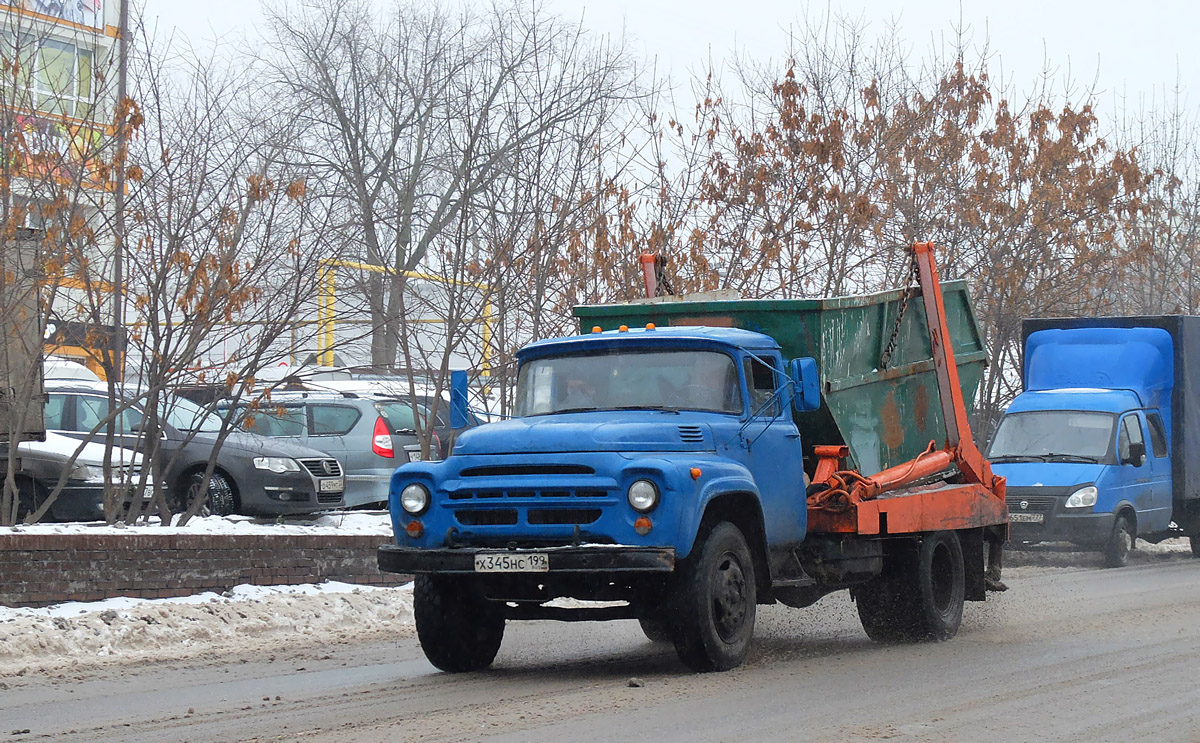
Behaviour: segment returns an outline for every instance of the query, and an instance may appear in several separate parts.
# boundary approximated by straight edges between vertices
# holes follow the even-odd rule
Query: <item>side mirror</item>
[[[1144,442],[1131,442],[1129,445],[1129,452],[1125,462],[1139,468],[1144,463],[1146,458]]]
[[[821,406],[820,385],[820,378],[816,360],[810,357],[794,358],[790,363],[790,373],[794,386],[792,398],[794,409],[798,412],[810,412],[818,410]]]
[[[453,430],[467,427],[469,423],[468,406],[468,376],[466,370],[456,370],[451,372],[450,399],[450,426]]]

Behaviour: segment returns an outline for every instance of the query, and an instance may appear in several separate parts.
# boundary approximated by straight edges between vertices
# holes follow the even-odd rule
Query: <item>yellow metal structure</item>
[[[393,276],[400,276],[454,286],[463,285],[487,291],[491,287],[482,283],[450,279],[420,272],[406,271],[396,271],[390,267],[338,259],[322,259],[320,263],[318,307],[317,360],[320,366],[334,366],[334,333],[336,325],[335,301],[336,289],[335,268],[346,268]],[[486,302],[482,318],[474,318],[468,321],[482,322],[482,356],[480,364],[481,376],[489,377],[492,333],[493,311],[491,303]],[[416,323],[443,323],[447,321],[436,319],[419,319]]]

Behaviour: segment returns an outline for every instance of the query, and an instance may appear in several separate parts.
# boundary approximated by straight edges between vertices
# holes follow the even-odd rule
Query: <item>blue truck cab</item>
[[[1012,540],[1026,543],[1065,541],[1103,551],[1107,566],[1123,566],[1138,537],[1155,542],[1168,537],[1196,533],[1195,501],[1188,483],[1196,476],[1184,435],[1195,405],[1176,385],[1189,379],[1180,341],[1195,327],[1184,318],[1097,318],[1085,320],[1026,321],[1023,390],[1004,413],[987,450],[996,473],[1006,477]]]

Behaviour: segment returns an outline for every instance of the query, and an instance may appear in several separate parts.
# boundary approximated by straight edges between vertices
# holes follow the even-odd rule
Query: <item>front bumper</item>
[[[669,573],[675,569],[675,551],[671,548],[641,547],[624,546],[562,547],[511,550],[472,548],[435,549],[415,549],[386,544],[379,547],[377,557],[379,569],[385,572],[412,574],[445,573],[475,574],[475,554],[547,554],[549,573]],[[493,573],[489,575],[514,575],[511,573]]]
[[[1112,513],[1097,513],[1090,511],[1065,508],[1066,495],[1047,497],[1011,495],[1007,498],[1010,516],[1010,540],[1014,542],[1034,543],[1064,541],[1087,546],[1103,544],[1110,536],[1115,518]],[[1041,516],[1041,522],[1025,522],[1018,519],[1031,517]]]

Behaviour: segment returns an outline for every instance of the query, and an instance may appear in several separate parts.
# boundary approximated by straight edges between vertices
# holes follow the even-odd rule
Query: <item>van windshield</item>
[[[988,458],[994,461],[1070,461],[1074,459],[1091,462],[1100,462],[1108,455],[1113,439],[1115,416],[1109,413],[1076,411],[1033,411],[1004,415],[989,447]]]
[[[531,360],[521,365],[517,385],[515,413],[517,417],[558,413],[622,409],[685,409],[740,414],[743,409],[738,373],[732,357],[716,351],[679,350],[675,351],[628,351],[599,354],[561,356]]]

